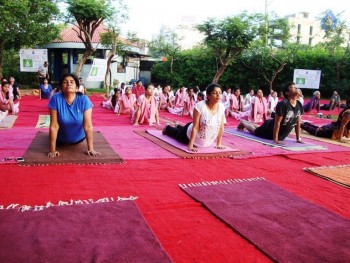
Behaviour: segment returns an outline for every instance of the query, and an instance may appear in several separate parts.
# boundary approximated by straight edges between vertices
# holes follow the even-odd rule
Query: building
[[[290,41],[308,45],[313,46],[323,41],[324,32],[321,28],[321,22],[312,18],[310,18],[309,13],[305,12],[293,14],[286,17],[290,26],[290,32],[291,36]]]
[[[85,52],[85,47],[83,42],[78,37],[77,33],[74,29],[75,26],[71,26],[61,31],[60,38],[55,40],[51,43],[41,47],[48,49],[48,62],[49,62],[52,80],[57,82],[64,73],[74,73],[81,57],[82,57]],[[112,62],[111,70],[112,72],[112,81],[117,80],[121,83],[122,82],[129,83],[130,81],[139,79],[140,75],[140,71],[139,67],[141,58],[146,55],[143,47],[135,44],[128,43],[128,50],[124,56],[120,56],[116,55]],[[92,56],[88,58],[84,65],[80,75],[85,81],[91,69],[92,62],[94,58],[99,58],[104,59],[108,57],[110,50],[104,47],[100,43],[100,34],[106,31],[106,27],[100,26],[96,31],[92,39],[93,45],[96,50]],[[103,86],[103,82],[88,82],[84,81],[87,88],[97,88]],[[124,38],[122,41],[126,41]]]

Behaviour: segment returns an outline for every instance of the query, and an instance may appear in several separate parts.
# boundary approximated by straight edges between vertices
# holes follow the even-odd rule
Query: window
[[[297,34],[300,35],[301,33],[301,24],[298,24],[298,29]]]
[[[312,43],[312,37],[310,37],[309,40],[309,44],[311,47]]]
[[[313,26],[310,26],[310,28],[309,35],[312,36],[313,34]]]

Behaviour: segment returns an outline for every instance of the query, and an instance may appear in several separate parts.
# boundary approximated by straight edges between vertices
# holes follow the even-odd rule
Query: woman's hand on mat
[[[225,149],[225,146],[221,145],[216,145],[215,148],[218,149]]]
[[[197,152],[198,150],[193,146],[188,146],[188,150],[193,152]]]
[[[274,143],[280,145],[284,145],[284,142],[282,141],[274,140]]]
[[[87,154],[88,152],[88,155],[93,156],[98,156],[102,154],[94,150],[88,150]]]
[[[140,125],[138,123],[134,123],[133,126],[136,127]]]
[[[48,157],[56,157],[60,155],[61,154],[57,151],[51,151],[48,153]]]
[[[304,144],[304,143],[301,139],[297,139],[296,142],[299,143]]]

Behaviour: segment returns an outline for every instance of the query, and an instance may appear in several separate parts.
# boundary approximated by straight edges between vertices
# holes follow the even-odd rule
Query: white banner
[[[300,88],[315,89],[319,89],[320,83],[321,74],[321,70],[313,70],[299,69],[295,69],[294,72],[293,81],[299,89]]]
[[[48,53],[47,49],[20,49],[20,71],[23,72],[37,72],[39,67],[39,66],[43,65],[45,61],[48,61]]]
[[[107,67],[107,61],[106,59],[102,59],[94,58],[89,75],[88,76],[86,81],[104,81]]]

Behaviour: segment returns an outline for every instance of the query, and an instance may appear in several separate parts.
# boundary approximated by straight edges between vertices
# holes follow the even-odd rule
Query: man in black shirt
[[[259,126],[248,121],[241,120],[237,128],[238,130],[242,130],[247,129],[251,133],[259,137],[273,140],[277,144],[283,144],[283,140],[288,136],[291,131],[295,128],[296,138],[297,142],[301,143],[300,133],[301,117],[303,113],[303,107],[301,103],[297,100],[298,96],[297,88],[294,83],[291,82],[286,85],[283,91],[284,96],[284,100],[277,103],[276,110],[275,118],[266,120],[261,126]]]

